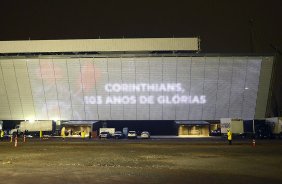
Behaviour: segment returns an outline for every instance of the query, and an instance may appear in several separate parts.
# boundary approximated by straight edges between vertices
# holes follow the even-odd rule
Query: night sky
[[[202,0],[171,1],[157,0],[106,0],[102,1],[86,0],[75,1],[71,0],[66,1],[52,0],[45,1],[41,0],[30,1],[26,0],[17,1],[9,0],[2,0],[0,3],[0,40],[17,40],[66,39],[87,39],[108,38],[121,38],[182,37],[189,37],[200,36],[202,52],[207,53],[250,53],[254,51],[256,53],[269,53],[274,52],[270,45],[271,44],[281,50],[282,44],[282,0]],[[253,48],[251,42],[251,35],[253,35]]]

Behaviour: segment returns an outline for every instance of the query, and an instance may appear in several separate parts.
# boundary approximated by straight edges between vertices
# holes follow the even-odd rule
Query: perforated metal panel
[[[224,118],[233,118],[254,119],[258,89],[261,67],[262,57],[146,57],[142,58],[110,58],[34,59],[23,59],[1,60],[0,83],[0,119],[4,120],[17,119],[59,120],[210,120]]]

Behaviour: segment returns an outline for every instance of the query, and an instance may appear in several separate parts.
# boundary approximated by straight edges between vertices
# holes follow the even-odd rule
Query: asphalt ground
[[[28,138],[24,144],[22,138],[19,138],[17,147],[12,143],[7,140],[0,142],[0,183],[10,184],[17,183],[25,184],[36,183],[118,183],[272,183],[282,183],[282,140],[256,140],[256,146],[254,147],[251,139],[234,139],[233,145],[229,145],[225,139],[219,137],[199,138],[185,138],[153,137],[152,139],[146,140],[130,140],[124,139],[120,140],[108,139],[110,140],[88,139],[83,140],[78,138],[72,139],[67,137],[64,141],[60,138],[46,138],[42,140],[35,138]]]

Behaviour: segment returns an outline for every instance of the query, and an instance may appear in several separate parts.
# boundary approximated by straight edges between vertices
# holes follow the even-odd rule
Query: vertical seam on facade
[[[175,79],[177,86],[178,84],[178,58],[176,55],[176,64],[175,62],[176,70],[175,68],[176,76],[176,81]],[[177,105],[174,104],[173,107],[174,105],[175,117],[174,119],[176,120],[177,116],[176,114],[177,110],[176,109]],[[179,91],[177,89],[177,97],[179,95]]]
[[[73,106],[72,97],[72,93],[70,85],[69,73],[68,62],[70,62],[66,59],[65,61],[67,73],[68,84],[69,88],[69,92],[70,96],[69,94],[70,100],[70,102],[72,114],[72,119],[74,119],[74,114],[73,109],[74,111]]]
[[[3,71],[2,63],[0,60],[1,74],[2,72],[3,83],[5,88],[7,100],[8,101],[8,105],[10,113],[10,116],[12,120],[13,118],[11,110],[11,104],[8,94],[6,86],[6,84]]]
[[[98,101],[97,97],[98,93],[97,95],[97,90],[96,81],[97,83],[96,78],[96,70],[95,63],[95,59],[93,56],[92,60],[94,73],[94,77],[95,89],[94,87],[95,91],[95,94],[96,108],[98,119],[99,120],[100,119],[99,116],[99,112]]]
[[[78,63],[79,61],[80,73],[80,77],[81,81],[80,79],[82,91],[83,98],[82,102],[83,100],[84,114],[84,119],[86,119],[86,111],[84,97],[85,96],[84,91],[83,76],[82,78],[83,74],[82,76],[81,63],[81,58],[79,58]]]
[[[18,79],[15,68],[14,59],[12,61],[13,65],[14,73],[17,85],[18,93],[20,100],[22,115],[22,116],[25,120],[25,116],[23,108],[23,104],[20,91],[19,86]]]
[[[120,67],[121,78],[120,78],[123,85],[123,64],[122,57],[119,57],[120,66],[121,68]],[[124,105],[126,104],[122,103],[122,113],[123,121],[125,119],[124,116]],[[122,98],[124,96],[124,92],[122,89]]]
[[[37,119],[37,115],[35,109],[34,97],[33,92],[31,85],[30,74],[29,75],[29,70],[27,62],[29,60],[25,61],[27,70],[28,77],[29,81],[29,85],[31,93],[33,105],[33,108],[35,119]]]
[[[258,100],[258,94],[260,83],[260,78],[262,67],[263,57],[259,58],[261,59],[260,63],[260,67],[258,79],[257,89],[256,92],[257,90],[256,95],[256,99],[255,110],[253,119],[254,118],[256,117],[257,106]],[[271,86],[271,81],[273,77],[272,78],[274,68],[274,64],[273,63],[271,71],[271,75],[270,79],[271,77],[269,88],[269,92],[270,90],[272,85]],[[269,94],[270,92],[268,94],[267,101],[264,114],[264,117],[266,117],[266,113],[268,105],[269,98]],[[273,62],[275,62],[274,60],[273,58]]]
[[[109,76],[108,63],[108,56],[106,60],[107,72],[107,83],[109,83]],[[110,109],[109,107],[110,113],[110,120],[112,120],[112,113],[111,115],[112,112],[111,111],[112,103],[108,104],[110,105]],[[111,97],[111,92],[107,92],[109,93],[109,97]]]
[[[135,98],[136,102],[135,105],[135,113],[136,117],[135,115],[135,120],[137,120],[137,108],[138,100],[136,92],[136,87],[134,91],[135,93]],[[134,62],[134,66],[135,80],[135,86],[136,84],[136,60],[137,59],[133,58]]]
[[[204,56],[205,63],[204,64],[204,73],[203,88],[203,96],[205,96],[205,89],[206,75],[206,56]],[[204,112],[203,114],[204,110],[204,103],[202,103],[202,111],[201,120],[203,120],[203,116]]]
[[[41,80],[43,88],[45,102],[47,117],[48,121],[49,119],[49,114],[47,102],[45,88],[44,81],[42,75],[41,63],[41,59],[39,59],[39,65],[41,77]]]
[[[163,69],[164,71],[164,66],[163,57],[161,57],[162,71],[162,85],[163,83],[163,76],[164,78],[163,74],[164,75]],[[163,113],[164,109],[163,111],[164,105],[164,100],[161,105],[162,107],[162,116],[161,120],[165,119],[164,118],[164,114]],[[162,97],[164,97],[164,94],[162,89]]]
[[[150,62],[150,58],[147,58],[148,62],[149,70],[149,84],[151,84],[151,67],[150,64],[151,66]],[[149,102],[149,120],[151,120],[151,105]],[[151,96],[151,92],[149,89],[149,96]]]
[[[190,71],[190,76],[189,80],[190,84],[189,85],[189,93],[190,101],[188,111],[188,121],[190,118],[190,112],[191,104],[190,106],[191,102],[191,79],[192,73],[191,75],[192,69],[192,57],[190,57],[190,69],[189,67]]]
[[[230,86],[229,97],[229,101],[228,105],[229,103],[228,110],[228,117],[230,117],[230,104],[232,91],[233,77],[233,71],[234,67],[233,69],[234,61],[234,57],[232,57],[232,66],[231,79]],[[236,118],[238,117],[233,117]]]
[[[59,113],[59,115],[60,121],[62,119],[61,116],[60,106],[59,101],[58,92],[57,81],[55,73],[54,62],[53,57],[52,59],[53,73],[55,81],[56,91],[57,101]]]
[[[214,119],[218,118],[217,117],[217,106],[218,92],[219,83],[220,71],[221,59],[219,56],[218,61],[218,69],[217,84],[216,95],[215,108],[215,112]]]
[[[245,95],[246,89],[245,90],[246,86],[247,76],[248,72],[246,71],[248,71],[249,57],[247,57],[247,61],[245,67],[246,67],[245,70],[245,77],[243,91],[243,99],[241,111],[241,116],[244,120],[243,114],[244,110],[245,99]]]

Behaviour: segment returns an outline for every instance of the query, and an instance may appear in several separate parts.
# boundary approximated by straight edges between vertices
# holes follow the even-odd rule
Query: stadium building
[[[93,121],[146,123],[161,122],[175,122],[178,135],[202,134],[207,135],[210,128],[209,124],[218,122],[221,118],[235,118],[249,120],[264,118],[271,115],[273,72],[275,61],[274,55],[202,54],[198,38],[155,38],[151,39],[101,39],[79,40],[0,41],[0,120],[5,121],[18,120]]]

